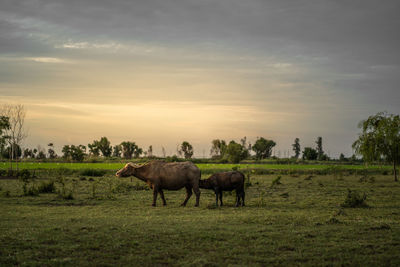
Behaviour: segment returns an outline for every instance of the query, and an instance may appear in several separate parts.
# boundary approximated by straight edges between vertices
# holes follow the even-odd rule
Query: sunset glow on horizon
[[[246,136],[251,144],[260,136],[277,141],[276,151],[292,151],[291,145],[296,137],[300,138],[301,147],[314,146],[317,136],[323,136],[325,151],[335,158],[341,153],[351,157],[351,143],[356,139],[358,122],[370,114],[385,110],[392,113],[400,113],[399,64],[398,17],[395,0],[380,5],[370,1],[350,5],[326,1],[314,2],[300,1],[289,6],[279,1],[134,1],[127,3],[117,0],[107,4],[94,1],[8,1],[0,3],[0,103],[22,103],[27,111],[26,124],[30,134],[23,145],[27,147],[45,146],[53,141],[59,154],[64,144],[87,144],[105,135],[114,145],[124,141],[133,141],[146,150],[152,144],[156,155],[161,155],[161,147],[165,148],[168,155],[176,154],[176,146],[186,140],[193,144],[196,157],[209,156],[212,139],[238,140]],[[376,16],[370,17],[370,10],[374,10]]]

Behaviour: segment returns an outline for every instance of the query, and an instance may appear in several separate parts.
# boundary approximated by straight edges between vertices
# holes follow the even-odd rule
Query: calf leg
[[[236,201],[235,205],[237,208],[240,204],[240,198],[241,196],[239,191],[237,189],[236,192]]]
[[[162,189],[159,190],[159,191],[161,198],[163,202],[163,205],[166,206],[166,201],[164,197],[164,194]]]
[[[186,206],[186,205],[192,194],[192,188],[189,186],[184,187],[186,188],[186,197],[184,201],[181,205],[182,206]]]
[[[216,199],[216,205],[218,208],[218,194],[219,194],[217,190],[214,190],[215,195]]]

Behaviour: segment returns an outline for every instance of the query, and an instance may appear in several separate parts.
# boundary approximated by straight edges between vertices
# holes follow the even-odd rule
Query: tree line
[[[365,163],[376,162],[384,162],[393,164],[394,177],[397,182],[397,167],[400,163],[400,116],[384,112],[380,112],[360,122],[358,126],[362,131],[352,146],[356,154],[362,156]],[[9,159],[11,167],[15,160],[16,165],[21,157],[43,159],[48,158],[53,159],[58,157],[55,151],[53,142],[48,144],[47,154],[44,148],[40,147],[32,149],[28,148],[21,150],[21,143],[27,136],[24,126],[26,112],[23,105],[12,105],[6,104],[0,107],[0,157]],[[153,147],[151,146],[145,151],[132,141],[125,141],[113,147],[107,137],[101,137],[100,140],[95,140],[87,145],[64,145],[62,149],[62,158],[75,161],[83,161],[85,157],[112,157],[129,159],[143,156],[153,158]],[[217,139],[212,140],[210,154],[212,158],[220,161],[237,163],[245,159],[252,157],[258,160],[271,158],[273,149],[276,145],[275,141],[262,137],[258,137],[254,144],[248,143],[246,136],[238,142],[231,140],[228,144],[225,140]],[[304,147],[302,154],[302,160],[330,160],[323,150],[322,137],[318,137],[316,141],[316,147]],[[185,140],[177,150],[176,158],[181,157],[191,159],[194,153],[193,146]],[[292,146],[294,154],[293,159],[299,159],[301,152],[300,139],[296,137]],[[339,160],[347,160],[342,153]],[[164,159],[166,149],[162,148]]]
[[[142,157],[146,157],[150,158],[154,157],[152,144],[145,150],[132,141],[125,141],[113,146],[107,137],[103,137],[86,145],[64,145],[62,148],[62,155],[57,155],[53,143],[48,144],[47,152],[43,147],[21,149],[20,145],[15,143],[12,152],[10,146],[3,146],[0,148],[1,152],[1,157],[7,159],[29,158],[34,159],[51,159],[62,158],[66,160],[80,162],[89,157],[120,158],[129,159]],[[243,160],[251,158],[258,160],[267,159],[272,157],[273,148],[276,146],[276,142],[262,137],[258,137],[254,144],[248,143],[246,136],[238,142],[231,140],[229,143],[221,139],[216,139],[212,140],[210,154],[211,158],[220,162],[228,162],[237,163]],[[322,146],[322,138],[319,136],[316,142],[317,145],[315,149],[310,147],[305,147],[303,152],[303,160],[327,160],[329,159],[323,151]],[[176,154],[172,157],[190,159],[193,157],[194,151],[193,146],[187,141],[183,141],[178,148]],[[296,138],[293,145],[294,156],[291,158],[298,159],[301,151],[299,138]],[[163,150],[163,157],[166,157],[164,147]]]

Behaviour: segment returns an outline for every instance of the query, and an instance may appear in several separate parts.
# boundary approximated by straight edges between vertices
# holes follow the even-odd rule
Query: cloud
[[[231,107],[233,115],[236,106],[243,111],[243,107],[251,107],[253,112],[245,113],[248,121],[232,121],[228,129],[244,129],[260,135],[273,133],[276,137],[303,134],[302,138],[323,133],[334,140],[333,146],[350,153],[348,135],[353,136],[357,122],[370,114],[383,110],[399,114],[400,92],[397,87],[400,82],[400,40],[398,36],[400,3],[390,0],[382,3],[370,0],[356,0],[351,2],[315,0],[284,1],[232,0],[208,1],[187,0],[183,1],[161,0],[135,1],[116,0],[111,2],[103,1],[22,0],[18,1],[3,1],[0,5],[0,63],[0,94],[3,99],[14,98],[52,103],[65,102],[68,107],[74,104],[106,105],[108,110],[116,116],[109,107],[115,104],[117,112],[123,112],[118,107],[136,103],[144,109],[127,110],[139,114],[155,103],[171,103],[168,107],[158,111],[173,117],[186,112],[193,115],[203,110],[186,108],[176,109],[176,103],[191,103],[195,106],[203,105],[221,116],[229,117],[229,112],[221,112],[221,107]],[[61,116],[70,112],[81,121],[85,117],[66,109],[46,110],[50,115]],[[204,118],[194,117],[206,124]],[[93,133],[88,125],[86,133]],[[92,109],[83,105],[82,110]],[[163,120],[157,117],[148,119]],[[240,130],[231,130],[239,134]]]
[[[42,63],[65,63],[69,61],[67,61],[59,58],[47,57],[31,57],[33,58],[27,57],[26,60]]]

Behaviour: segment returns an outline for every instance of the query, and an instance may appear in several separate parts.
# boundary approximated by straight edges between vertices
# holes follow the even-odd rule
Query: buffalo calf
[[[222,191],[231,191],[236,189],[236,206],[240,205],[244,206],[245,204],[244,197],[245,199],[244,183],[245,177],[242,172],[236,171],[229,172],[225,172],[219,173],[214,174],[207,179],[201,180],[199,182],[199,187],[205,189],[210,189],[214,191],[216,196],[216,204],[218,207],[218,197],[220,201],[220,206],[224,205],[223,204],[222,197]]]

